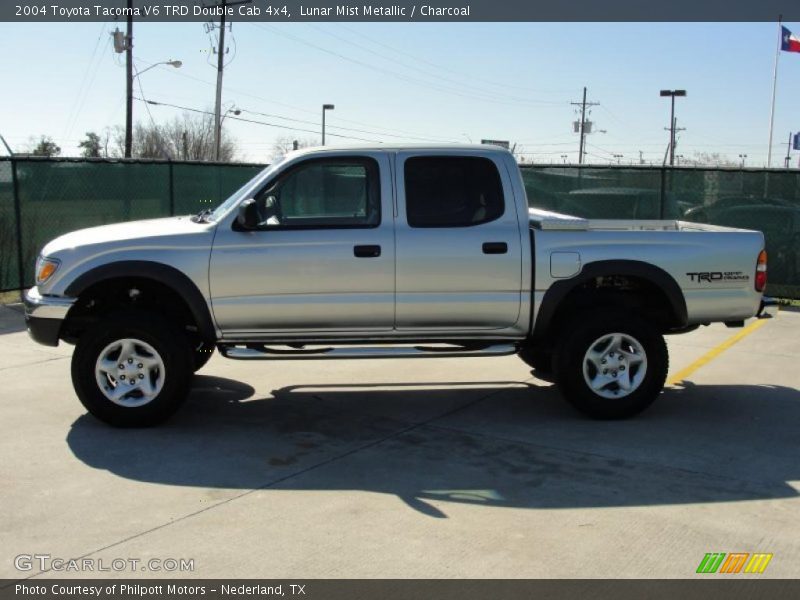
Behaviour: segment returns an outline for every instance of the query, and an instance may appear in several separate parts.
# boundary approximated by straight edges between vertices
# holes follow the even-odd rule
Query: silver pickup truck
[[[214,350],[231,359],[292,360],[401,357],[489,357],[516,353],[541,376],[557,383],[566,399],[593,418],[622,418],[643,411],[661,392],[669,366],[664,334],[681,333],[714,321],[740,327],[748,317],[765,316],[766,257],[762,233],[685,222],[590,220],[530,209],[520,172],[510,152],[488,146],[404,147],[316,149],[297,152],[268,167],[217,208],[194,215],[96,227],[63,235],[45,246],[36,266],[36,286],[26,294],[26,320],[33,340],[51,346],[63,340],[76,346],[72,359],[72,383],[81,402],[96,417],[115,426],[149,426],[170,417],[187,395],[193,373],[206,363]]]

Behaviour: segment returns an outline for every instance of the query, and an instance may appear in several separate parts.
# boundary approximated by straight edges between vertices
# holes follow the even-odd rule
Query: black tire
[[[662,391],[669,367],[668,351],[663,337],[658,329],[648,321],[635,314],[608,309],[598,309],[577,314],[570,320],[573,325],[567,330],[563,331],[555,359],[555,378],[564,397],[580,411],[596,419],[620,419],[634,416],[648,407]],[[611,357],[602,350],[613,345],[598,344],[594,349],[599,350],[596,361],[584,360],[590,348],[604,336],[621,333],[624,353],[610,351]],[[639,353],[632,352],[631,340],[639,343],[647,362],[634,364]],[[602,375],[594,366],[602,360],[606,361],[601,368],[612,367],[607,375]],[[615,378],[619,376],[626,376],[625,383],[634,390],[628,393]],[[601,386],[597,392],[590,386],[587,377]],[[584,364],[588,370],[584,374]]]
[[[203,368],[210,360],[215,350],[215,344],[204,341],[198,343],[193,349],[193,363],[194,367],[192,371],[196,372]]]
[[[99,420],[116,427],[145,427],[158,424],[170,417],[180,406],[187,396],[194,364],[191,345],[183,331],[168,320],[156,314],[132,310],[109,316],[85,331],[78,341],[72,357],[71,370],[74,389],[84,407]],[[148,401],[136,397],[138,393],[135,388],[119,402],[147,402],[139,406],[121,405],[108,398],[100,388],[96,375],[96,365],[101,353],[116,341],[125,339],[139,340],[152,348],[163,363],[163,373],[156,367],[154,378],[162,377],[160,391]],[[115,389],[123,382],[116,380],[107,386],[108,391]],[[136,346],[138,353],[146,354],[142,346]],[[137,367],[135,359],[129,368],[133,370]]]

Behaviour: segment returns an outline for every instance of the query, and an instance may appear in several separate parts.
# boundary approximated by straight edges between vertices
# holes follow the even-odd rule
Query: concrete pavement
[[[85,414],[68,381],[71,347],[44,348],[29,341],[19,313],[0,306],[0,534],[0,577],[92,576],[88,573],[18,571],[13,559],[20,554],[42,553],[61,558],[120,559],[194,559],[194,572],[103,572],[101,576],[286,577],[692,577],[705,552],[769,552],[775,555],[762,577],[799,577],[800,403],[800,313],[786,311],[665,392],[648,412],[626,422],[594,422],[577,415],[548,383],[538,380],[518,358],[286,362],[234,362],[216,356],[197,376],[191,398],[177,417],[159,429],[115,431]],[[669,339],[672,373],[677,372],[737,332],[717,325]]]

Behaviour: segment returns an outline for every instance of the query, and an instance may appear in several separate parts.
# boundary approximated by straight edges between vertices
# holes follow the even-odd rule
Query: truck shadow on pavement
[[[800,393],[796,388],[762,385],[685,385],[667,389],[650,410],[632,420],[611,422],[593,421],[576,414],[550,385],[512,382],[320,385],[285,387],[263,398],[245,383],[209,376],[196,376],[194,391],[183,410],[170,422],[156,429],[115,430],[84,414],[74,422],[66,441],[75,456],[89,466],[137,481],[209,488],[305,490],[358,490],[395,495],[420,513],[444,519],[448,502],[499,507],[542,509],[668,505],[797,497],[798,491],[787,482],[800,480],[797,444],[800,419]]]

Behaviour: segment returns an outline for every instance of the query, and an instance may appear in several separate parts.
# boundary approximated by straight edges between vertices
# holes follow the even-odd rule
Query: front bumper
[[[779,305],[777,300],[771,297],[763,296],[758,312],[757,311],[756,317],[760,319],[772,318],[776,317],[779,309]]]
[[[35,286],[24,295],[25,319],[28,332],[32,339],[38,343],[49,346],[57,346],[62,323],[76,299],[63,297],[42,295]]]

